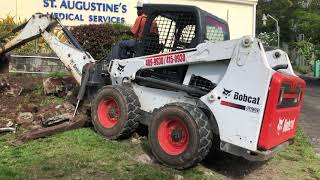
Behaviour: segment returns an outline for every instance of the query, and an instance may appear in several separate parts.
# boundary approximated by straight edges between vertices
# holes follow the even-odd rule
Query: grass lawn
[[[13,145],[9,142],[15,138],[12,134],[8,134],[0,136],[0,179],[103,179],[173,179],[177,175],[183,176],[187,179],[206,179],[243,178],[253,179],[257,178],[264,179],[272,177],[276,179],[320,179],[320,161],[315,155],[314,151],[301,132],[299,131],[296,139],[296,143],[272,159],[262,164],[247,162],[239,158],[229,157],[225,161],[219,157],[198,165],[191,169],[183,171],[179,171],[164,167],[157,164],[150,165],[137,162],[136,157],[144,153],[149,151],[147,143],[144,139],[140,145],[133,144],[130,139],[121,141],[112,141],[106,140],[96,133],[90,127],[67,132],[47,138],[33,141],[22,145]],[[233,171],[239,171],[240,176],[236,176]],[[244,172],[240,171],[238,167],[232,167],[237,166],[244,168]]]

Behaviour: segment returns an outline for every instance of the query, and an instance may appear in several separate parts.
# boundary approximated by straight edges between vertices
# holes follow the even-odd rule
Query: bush
[[[122,24],[101,24],[97,25],[84,25],[73,27],[71,31],[76,38],[86,51],[87,51],[97,60],[98,60],[106,56],[110,51],[113,44],[121,40],[125,39],[129,39],[133,38],[126,33],[131,29],[127,26]],[[40,38],[37,40],[33,40],[18,48],[13,51],[20,54],[32,54],[36,53],[45,54],[54,54],[54,53],[43,39],[44,38]],[[27,21],[26,20],[15,22],[13,17],[8,15],[6,18],[0,18],[0,37],[6,34],[19,25]],[[55,31],[53,33],[60,41],[64,42],[66,39],[61,32]],[[10,36],[7,40],[11,39],[15,36]]]
[[[293,69],[297,72],[301,74],[305,75],[311,72],[312,72],[312,67],[311,66],[307,66],[303,65],[304,66],[293,66]]]
[[[276,47],[278,42],[278,37],[276,36],[278,36],[276,32],[272,32],[268,33],[267,32],[263,32],[259,34],[257,38],[259,38],[260,39],[264,46],[268,47],[272,47],[272,46]]]
[[[74,27],[71,31],[72,33],[76,38],[85,50],[90,53],[93,57],[94,59],[98,60],[104,57],[109,53],[110,53],[112,45],[120,40],[126,39],[130,39],[131,37],[127,35],[127,31],[129,30],[129,27],[124,25],[118,24],[100,24],[98,25],[82,25]]]
[[[15,27],[16,27],[16,25],[14,21],[14,17],[13,17],[9,15],[5,18],[0,18],[0,37],[4,36],[5,35],[9,32]]]

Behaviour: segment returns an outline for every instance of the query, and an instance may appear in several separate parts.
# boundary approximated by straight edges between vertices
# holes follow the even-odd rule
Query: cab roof
[[[227,22],[224,20],[214,15],[195,6],[191,5],[187,5],[171,4],[144,4],[143,7],[144,13],[148,15],[149,14],[153,14],[157,12],[182,12],[184,13],[188,12],[195,13],[200,20],[201,21],[207,17],[211,17],[220,22],[227,25]]]

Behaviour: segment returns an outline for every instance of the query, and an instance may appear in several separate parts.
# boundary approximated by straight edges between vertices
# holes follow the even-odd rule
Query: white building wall
[[[8,15],[15,16],[17,21],[22,21],[30,18],[31,15],[37,12],[46,13],[63,13],[61,14],[72,16],[74,20],[62,20],[63,23],[67,25],[76,25],[83,24],[102,23],[98,22],[99,18],[104,22],[121,22],[125,21],[126,24],[132,25],[137,17],[135,8],[136,0],[57,0],[0,0],[1,5],[0,12],[0,18],[3,18]],[[151,3],[174,4],[194,5],[199,7],[227,21],[229,25],[231,34],[231,39],[239,38],[245,35],[255,35],[255,9],[257,0],[177,0],[173,1],[167,0],[151,0]],[[74,4],[72,2],[80,2],[78,5],[82,2],[87,3],[102,3],[111,5],[114,7],[112,11],[82,10],[71,9],[68,3]],[[80,20],[75,20],[76,15]],[[65,8],[66,3],[68,7]]]

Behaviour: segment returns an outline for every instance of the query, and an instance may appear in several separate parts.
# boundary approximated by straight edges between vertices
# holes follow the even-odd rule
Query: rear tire
[[[185,169],[191,167],[205,158],[211,148],[213,135],[206,115],[197,107],[189,104],[179,103],[167,105],[161,108],[154,113],[153,119],[149,128],[149,142],[152,151],[157,160],[167,166],[178,169]]]
[[[120,139],[130,137],[139,125],[139,120],[141,116],[139,112],[140,110],[140,104],[138,98],[132,89],[128,86],[107,86],[99,90],[92,102],[91,108],[92,116],[92,122],[97,132],[110,139]]]

